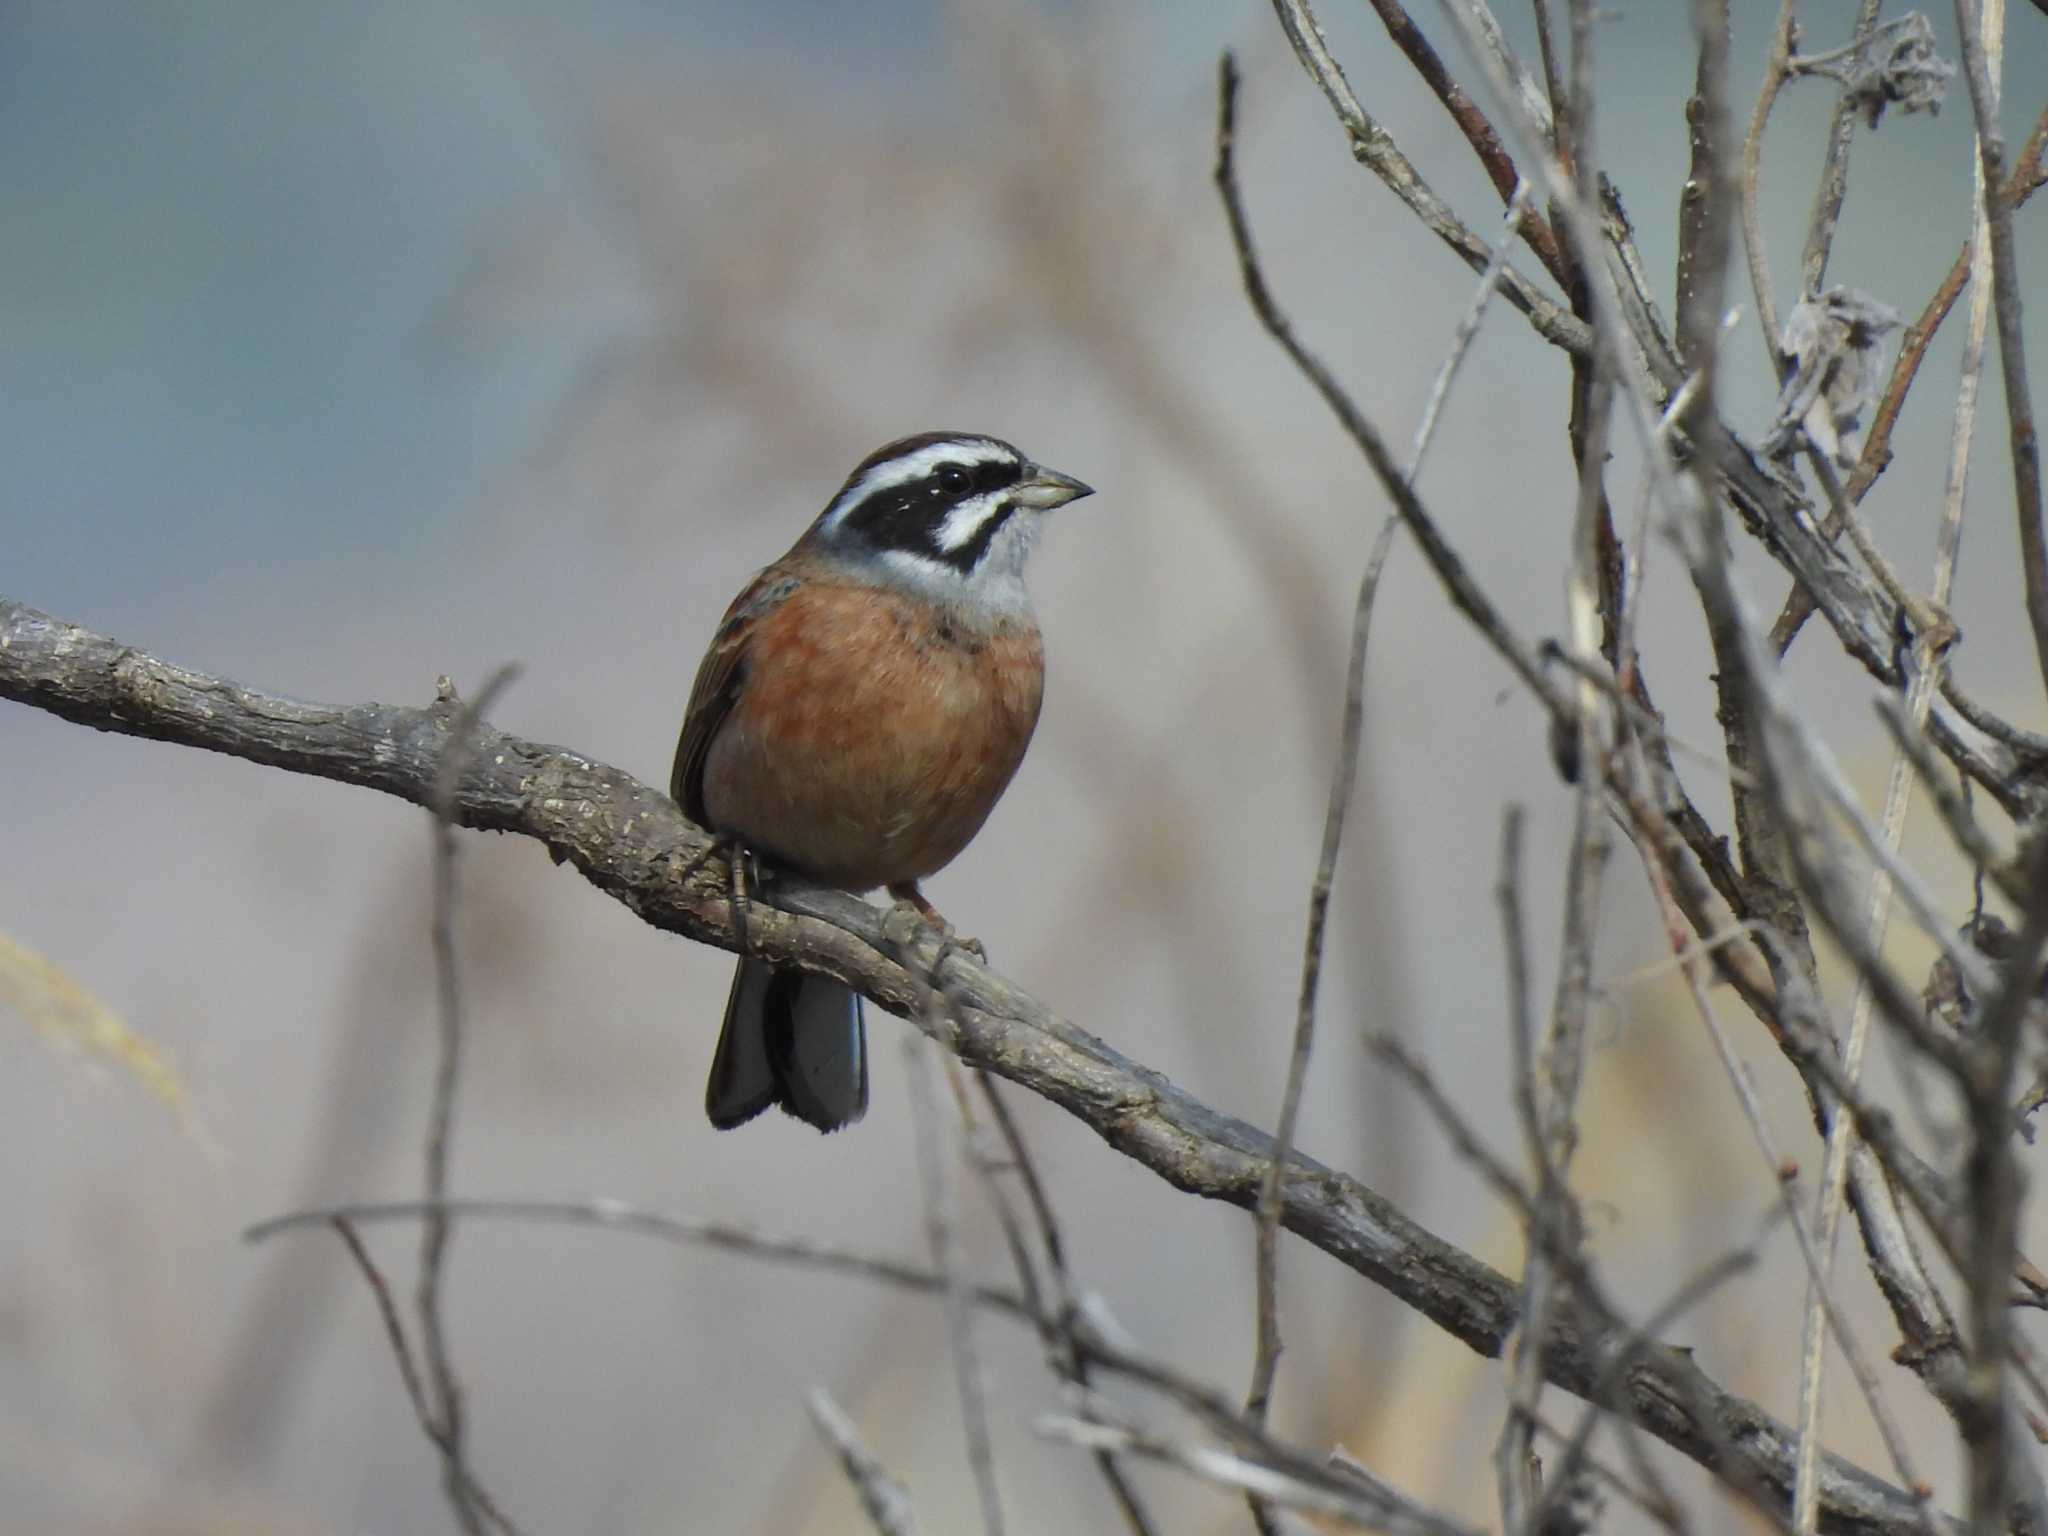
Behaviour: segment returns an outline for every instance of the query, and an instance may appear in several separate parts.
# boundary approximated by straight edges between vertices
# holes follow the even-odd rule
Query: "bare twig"
[[[1646,857],[1645,867],[1664,918],[1667,939],[1674,947],[1695,1011],[1706,1027],[1767,1169],[1776,1185],[1827,1323],[1850,1366],[1904,1484],[1917,1492],[1925,1486],[1914,1467],[1905,1437],[1885,1402],[1876,1373],[1827,1285],[1824,1261],[1806,1225],[1795,1188],[1796,1166],[1780,1152],[1747,1064],[1740,1058],[1713,1008],[1700,967],[1700,946],[1687,946],[1684,920],[1670,892],[1662,866]],[[1795,1480],[1794,1526],[1797,1530],[1800,1492]],[[1802,1468],[1808,1442],[1801,1440]],[[1818,1436],[1811,1442],[1818,1452]]]
[[[370,1289],[408,1397],[423,1432],[442,1452],[450,1480],[461,1479],[459,1488],[450,1488],[450,1497],[459,1519],[465,1524],[488,1525],[502,1536],[520,1536],[519,1529],[472,1477],[458,1445],[448,1442],[446,1423],[430,1401],[429,1392],[391,1289],[360,1239],[349,1216],[336,1213],[323,1218],[341,1238],[351,1258]]]
[[[1781,0],[1759,96],[1752,110],[1742,152],[1740,184],[1742,229],[1754,300],[1775,378],[1780,370],[1779,327],[1759,208],[1762,140],[1769,115],[1789,74],[1787,64],[1796,42],[1796,0]]]
[[[1731,205],[1737,198],[1728,181],[1727,16],[1725,5],[1702,3],[1695,8],[1701,50],[1693,109],[1693,186],[1700,204],[1684,226],[1689,240],[1681,253],[1682,336],[1688,361],[1699,371],[1699,389],[1680,422],[1696,441],[1713,431],[1720,332],[1719,315]],[[1696,1008],[1713,1041],[1779,1191],[1810,1274],[1817,1309],[1810,1321],[1811,1336],[1817,1338],[1823,1321],[1833,1329],[1878,1423],[1888,1449],[1909,1486],[1919,1489],[1903,1439],[1886,1408],[1873,1371],[1827,1290],[1825,1266],[1833,1231],[1818,1250],[1803,1221],[1789,1179],[1791,1165],[1779,1155],[1746,1068],[1736,1055],[1711,1006],[1697,964],[1682,967]],[[1757,145],[1793,39],[1790,0],[1780,11],[1767,78],[1744,150],[1740,199],[1759,304],[1769,303],[1768,271],[1755,215]],[[1754,814],[1760,785],[1731,784],[1755,886],[1777,912],[1791,911],[1783,890],[1783,851],[1766,818]],[[1847,121],[1839,112],[1807,254],[1824,261],[1846,174]],[[1723,686],[1724,711],[1731,761],[1741,764],[1748,754],[1754,701],[1739,679],[1749,669],[1738,665],[1735,691]],[[1808,1491],[1820,1448],[1816,1432],[1802,1439],[1792,1507],[1794,1529],[1809,1533],[1817,1511]],[[1661,864],[1645,861],[1675,949],[1683,939],[1676,906]],[[1717,605],[1709,603],[1710,626],[1723,667],[1747,647],[1737,625],[1713,617]],[[1707,465],[1700,504],[1715,505],[1715,466]],[[1874,17],[1876,4],[1866,3],[1865,28]],[[1779,988],[1792,984],[1790,973],[1779,971]],[[1774,326],[1767,336],[1776,357],[1777,337]],[[1810,955],[1800,955],[1801,970],[1811,965]]]
[[[1040,1333],[1056,1373],[1085,1392],[1092,1379],[1087,1359],[1074,1340],[1074,1323],[1079,1307],[1056,1214],[1030,1148],[993,1075],[979,1070],[973,1075],[1013,1168],[1021,1180],[1036,1226],[1055,1293],[1055,1307],[1047,1310],[1039,1293],[1033,1266],[1014,1229],[1016,1224],[993,1168],[986,1168],[989,1190],[1013,1253],[1013,1264],[1028,1305],[1037,1315],[1053,1319]],[[1155,1536],[1155,1527],[1141,1497],[1112,1454],[1104,1450],[1096,1455],[1097,1466],[1134,1536]]]
[[[822,1438],[835,1450],[871,1524],[881,1536],[915,1536],[917,1521],[907,1488],[890,1474],[866,1446],[852,1422],[822,1387],[813,1387],[806,1398],[808,1411]]]
[[[438,1051],[424,1151],[424,1198],[431,1203],[445,1198],[465,1024],[456,936],[458,895],[455,796],[469,760],[476,728],[495,700],[518,674],[517,665],[500,666],[470,703],[456,708],[436,772],[433,795],[433,911],[431,929],[437,981]],[[471,1533],[482,1531],[482,1516],[466,1460],[463,1397],[447,1345],[441,1298],[449,1229],[446,1219],[434,1216],[423,1222],[415,1300],[428,1401],[444,1461],[444,1488],[461,1526]],[[444,677],[439,688],[442,703],[458,705],[453,685]]]
[[[610,1199],[576,1202],[456,1199],[431,1203],[414,1200],[341,1206],[290,1213],[250,1228],[244,1237],[254,1242],[282,1232],[322,1225],[420,1221],[433,1214],[452,1220],[489,1220],[611,1228],[686,1246],[704,1245],[748,1257],[875,1281],[944,1300],[949,1280],[937,1270],[798,1237],[774,1237],[748,1228],[668,1216]],[[1099,1327],[1084,1313],[1069,1320],[1064,1333],[1087,1363],[1162,1395],[1184,1408],[1231,1442],[1248,1462],[1322,1486],[1327,1482],[1318,1457],[1280,1442],[1248,1423],[1226,1397],[1111,1336],[1113,1325]],[[1471,1536],[1460,1527],[1409,1503],[1381,1482],[1348,1475],[1339,1485],[1348,1496],[1376,1498],[1389,1516],[1416,1536]],[[1017,1292],[984,1285],[971,1288],[974,1304],[1036,1327],[1042,1333],[1061,1326],[1061,1319],[1033,1314]],[[386,1289],[381,1294],[391,1322],[398,1322]]]
[[[1802,296],[1821,293],[1828,259],[1847,189],[1850,151],[1860,107],[1853,93],[1845,90],[1836,103],[1825,157],[1802,255]],[[1855,55],[1867,47],[1874,33],[1882,0],[1862,0],[1850,52]]]
[[[1308,0],[1274,0],[1275,12],[1301,64],[1325,95],[1345,133],[1355,159],[1369,168],[1424,224],[1478,273],[1489,261],[1488,247],[1430,188],[1385,130],[1364,109],[1327,46]],[[1572,353],[1589,350],[1592,337],[1587,327],[1509,266],[1500,275],[1504,296],[1546,340]]]
[[[1758,1253],[1775,1211],[1751,1241],[1717,1257],[1683,1282],[1662,1305],[1655,1309],[1639,1329],[1633,1330],[1606,1365],[1575,1431],[1565,1444],[1541,1502],[1531,1514],[1529,1529],[1541,1532],[1549,1515],[1558,1507],[1588,1449],[1603,1410],[1602,1403],[1610,1399],[1637,1351],[1651,1347],[1658,1336],[1726,1282],[1754,1267]]]
[[[1999,67],[2002,60],[2004,0],[1957,0],[1956,11],[1960,45],[1977,125],[1977,143],[1985,196],[2001,368],[2007,405],[2021,559],[2028,614],[2043,680],[2048,683],[2048,541],[2044,541],[2040,454],[2024,350],[2021,291],[2012,220],[2012,201],[2006,191],[2005,143],[1999,123]]]
[[[1534,212],[1520,222],[1511,217],[1513,205],[1525,184],[1493,125],[1446,69],[1438,55],[1399,0],[1369,0],[1390,37],[1459,126],[1501,199],[1510,209],[1510,239],[1517,226],[1550,275],[1561,285],[1568,287],[1571,280],[1567,262],[1549,225]],[[1496,269],[1506,260],[1503,249],[1493,258]]]
[[[1766,549],[1813,591],[1828,622],[1851,655],[1880,680],[1896,683],[1891,657],[1895,614],[1872,586],[1813,535],[1810,511],[1795,489],[1766,469],[1754,450],[1712,418],[1703,441],[1694,441],[1693,464],[1710,464],[1725,481],[1731,503]],[[1634,282],[1621,286],[1607,269],[1588,268],[1589,307],[1604,346],[1627,382],[1628,414],[1663,505],[1682,521],[1691,521],[1701,487],[1679,471],[1669,444],[1661,442],[1652,404],[1679,391],[1684,378],[1654,315],[1642,307]],[[1932,735],[1943,751],[2014,810],[2035,807],[2048,797],[2041,787],[2014,775],[2009,755],[1983,748],[1952,729],[1943,707],[1936,706]],[[1573,242],[1592,248],[1603,241],[1625,251],[1625,229],[1603,234],[1600,217],[1579,198],[1570,178],[1542,146],[1546,136],[1526,114],[1514,126],[1553,199],[1553,215],[1570,224]],[[1474,58],[1491,73],[1497,99],[1512,104],[1518,98],[1462,8],[1446,0],[1446,10],[1466,31]],[[1779,906],[1768,915],[1803,945],[1803,922],[1792,906]],[[1640,264],[1617,258],[1624,275],[1634,274]]]
[[[1456,1110],[1427,1067],[1393,1034],[1379,1034],[1366,1037],[1367,1048],[1400,1075],[1434,1118],[1460,1157],[1470,1165],[1526,1225],[1535,1223],[1537,1199],[1499,1155],[1490,1149],[1467,1119]]]
[[[1553,126],[1551,105],[1526,67],[1513,50],[1499,21],[1485,0],[1453,0],[1461,8],[1461,18],[1470,32],[1478,38],[1494,68],[1501,78],[1511,83],[1515,110],[1537,126],[1539,139],[1549,142]],[[1558,103],[1557,111],[1567,112],[1566,103]]]
[[[1311,888],[1295,1031],[1283,1099],[1275,1134],[1275,1154],[1263,1186],[1257,1218],[1255,1258],[1257,1341],[1245,1412],[1256,1423],[1264,1422],[1280,1353],[1276,1270],[1280,1172],[1294,1139],[1312,1049],[1326,919],[1349,802],[1355,782],[1363,723],[1364,671],[1374,603],[1398,518],[1387,518],[1369,554],[1355,606],[1340,732],[1329,790],[1323,839]],[[1527,185],[1518,181],[1508,200],[1501,236],[1439,367],[1417,428],[1403,479],[1414,485],[1452,382],[1476,334],[1525,204]]]
[[[1579,685],[1571,755],[1577,768],[1574,830],[1566,874],[1566,914],[1556,989],[1542,1053],[1547,1090],[1538,1174],[1539,1219],[1531,1234],[1560,1258],[1568,1227],[1563,1219],[1571,1202],[1564,1175],[1574,1150],[1594,933],[1608,845],[1599,788],[1605,777],[1603,728],[1597,690],[1583,680]],[[1574,451],[1579,471],[1567,596],[1569,651],[1585,666],[1600,658],[1603,616],[1610,635],[1619,629],[1618,593],[1612,611],[1603,600],[1603,545],[1611,548],[1614,538],[1604,482],[1615,381],[1612,349],[1603,349],[1575,373],[1575,391],[1583,388],[1585,409]],[[1573,3],[1572,101],[1567,115],[1577,158],[1572,168],[1581,204],[1597,198],[1598,172],[1592,97],[1592,26],[1589,6]],[[1532,1311],[1539,1352],[1545,1317]],[[1585,260],[1595,259],[1580,231]]]
[[[1563,122],[1566,105],[1566,91],[1555,45],[1547,0],[1531,0],[1552,132],[1549,145],[1567,167],[1573,163],[1576,151],[1567,138]]]
[[[419,1370],[416,1355],[390,1287],[363,1243],[351,1217],[337,1214],[320,1218],[336,1232],[370,1290],[407,1396],[424,1431],[432,1438],[439,1433],[435,1415],[429,1403]]]
[[[1264,1423],[1280,1354],[1277,1290],[1277,1240],[1282,1211],[1282,1173],[1294,1139],[1313,1041],[1326,918],[1347,811],[1355,779],[1363,717],[1364,666],[1374,601],[1395,526],[1391,521],[1384,525],[1368,560],[1355,607],[1342,722],[1330,786],[1322,844],[1311,889],[1295,1030],[1283,1099],[1256,1216],[1256,1351],[1244,1411],[1254,1423]]]
[[[649,1211],[620,1200],[557,1201],[468,1197],[426,1201],[361,1202],[289,1212],[247,1227],[243,1239],[255,1244],[290,1231],[342,1221],[356,1226],[386,1222],[422,1222],[437,1215],[450,1220],[479,1220],[595,1227],[633,1233],[680,1245],[704,1246],[779,1263],[860,1277],[917,1293],[940,1294],[946,1280],[935,1271],[910,1263],[800,1236],[771,1234],[738,1224],[690,1220]],[[1026,1299],[1016,1290],[985,1284],[969,1288],[974,1304],[1029,1320],[1032,1316]]]
[[[1532,1490],[1528,1473],[1542,1385],[1542,1337],[1547,1326],[1554,1279],[1550,1256],[1553,1244],[1533,1228],[1527,1232],[1522,1304],[1523,1324],[1517,1331],[1513,1350],[1509,1408],[1495,1447],[1495,1476],[1505,1532],[1526,1531],[1529,1502],[1541,1489]],[[1523,815],[1520,805],[1509,805],[1503,816],[1496,901],[1499,908],[1508,984],[1508,1011],[1514,1102],[1532,1172],[1541,1178],[1549,1175],[1549,1155],[1537,1095],[1528,952],[1520,898],[1520,873]]]
[[[1088,1449],[1136,1455],[1168,1463],[1221,1486],[1239,1491],[1259,1505],[1277,1504],[1315,1514],[1338,1518],[1357,1528],[1385,1532],[1390,1536],[1471,1536],[1464,1528],[1395,1494],[1382,1481],[1369,1488],[1358,1477],[1307,1459],[1284,1467],[1189,1440],[1180,1440],[1089,1420],[1046,1415],[1035,1425],[1040,1434]]]
[[[956,1253],[957,1200],[947,1150],[947,1140],[933,1082],[936,1066],[929,1041],[912,1032],[904,1040],[913,1121],[928,1240],[935,1269],[943,1279],[946,1322],[959,1397],[968,1460],[976,1484],[985,1536],[1002,1536],[1004,1520],[989,1427],[985,1384],[974,1336],[969,1284]]]
[[[2035,993],[2042,950],[2048,942],[2048,902],[2039,897],[2048,851],[2029,859],[2035,899],[2028,910],[2008,973],[1979,1020],[1980,1035],[1967,1083],[1971,1138],[1966,1162],[1971,1248],[1966,1274],[1972,1364],[1969,1413],[1962,1421],[1970,1484],[1969,1513],[1974,1531],[1989,1533],[2006,1523],[2015,1490],[2012,1417],[2005,1381],[2011,1326],[2007,1301],[2015,1251],[2021,1189],[2013,1152],[2008,1109],[2026,1013]],[[1979,235],[1988,238],[1993,296],[2007,406],[2020,550],[2029,620],[2044,681],[2048,681],[2048,545],[2044,545],[2040,460],[2023,347],[2021,301],[1999,111],[2005,17],[2003,0],[1955,0],[1958,33],[1976,124],[1984,219]],[[2028,1480],[2033,1519],[2041,1519],[2039,1483]]]
[[[1367,460],[1456,607],[1477,628],[1554,717],[1569,718],[1569,707],[1547,677],[1528,644],[1516,637],[1441,534],[1378,433],[1329,371],[1298,339],[1267,287],[1257,260],[1234,169],[1235,116],[1238,76],[1234,60],[1226,53],[1220,68],[1219,113],[1215,181],[1225,208],[1248,297],[1260,321],[1316,389]],[[1487,264],[1483,243],[1478,268]]]
[[[1881,720],[1896,745],[1912,765],[1958,847],[1982,874],[1988,875],[2010,902],[2023,907],[2028,897],[2015,866],[1971,812],[1964,793],[1948,779],[1926,736],[1913,724],[1909,713],[1897,698],[1885,694],[1874,701]]]
[[[1829,1127],[1817,1238],[1818,1270],[1809,1283],[1802,1368],[1802,1475],[1795,1496],[1795,1529],[1804,1534],[1813,1531],[1818,1518],[1816,1482],[1823,1372],[1823,1309],[1829,1305],[1826,1290],[1847,1183],[1849,1157],[1855,1146],[1855,1127],[1851,1116],[1838,1113]],[[1872,975],[1859,969],[1852,1002],[1842,1069],[1852,1085],[1859,1078],[1873,1006]],[[1888,775],[1881,830],[1885,845],[1896,853],[1902,839],[1911,783],[1909,759],[1903,750],[1896,752]],[[1937,637],[1922,634],[1907,708],[1913,730],[1923,728],[1940,666]],[[1935,605],[1946,606],[1963,508],[1960,483],[1945,506],[1935,570]],[[1867,924],[1870,948],[1881,951],[1895,887],[1890,873],[1880,867],[1871,877]],[[1958,450],[1966,462],[1974,392],[1967,382],[1956,425]]]
[[[1415,484],[1451,386],[1477,332],[1504,267],[1516,229],[1529,217],[1529,183],[1518,179],[1508,197],[1499,237],[1435,374],[1412,441],[1405,477],[1409,484]]]
[[[2012,1335],[2010,1305],[2022,1184],[2014,1155],[2010,1105],[2024,1022],[2037,992],[2048,931],[2048,845],[2042,845],[2029,860],[2028,878],[2036,897],[2027,912],[2004,977],[1979,1016],[1966,1087],[1970,1135],[1964,1169],[1969,1248],[1964,1271],[1969,1310],[1970,1370],[1967,1413],[1959,1418],[1969,1465],[1969,1512],[1973,1531],[1986,1534],[2003,1528],[2011,1517],[2018,1475],[2027,1477],[2028,1522],[2037,1527],[2042,1515],[2038,1479],[2031,1462],[2015,1468],[2012,1408],[2006,1382]]]

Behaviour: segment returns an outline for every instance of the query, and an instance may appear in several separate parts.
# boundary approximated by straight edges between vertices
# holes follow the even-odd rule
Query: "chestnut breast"
[[[976,834],[1020,764],[1038,718],[1043,688],[1043,642],[1029,614],[970,622],[924,600],[813,575],[752,621],[736,698],[703,759],[702,804],[711,826],[738,837],[769,859],[817,879],[858,890],[923,878],[950,862]]]

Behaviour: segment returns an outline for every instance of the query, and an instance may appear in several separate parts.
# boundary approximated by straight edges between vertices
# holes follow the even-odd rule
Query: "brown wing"
[[[777,564],[766,568],[732,601],[699,667],[685,713],[671,777],[671,794],[692,822],[709,828],[702,796],[703,775],[708,752],[744,684],[751,623],[787,598],[797,582]]]

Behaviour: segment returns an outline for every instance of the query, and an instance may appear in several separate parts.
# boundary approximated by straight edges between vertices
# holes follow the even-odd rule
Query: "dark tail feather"
[[[763,961],[743,958],[737,969],[706,1091],[706,1112],[715,1127],[726,1130],[744,1123],[774,1104],[825,1133],[859,1120],[867,1107],[868,1083],[863,1014],[859,994],[826,978],[773,969]]]

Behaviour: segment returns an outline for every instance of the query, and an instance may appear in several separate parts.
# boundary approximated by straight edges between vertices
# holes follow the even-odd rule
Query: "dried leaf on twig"
[[[1861,111],[1869,127],[1877,128],[1887,107],[1895,104],[1907,112],[1938,113],[1957,67],[1936,52],[1932,27],[1924,13],[1910,12],[1875,29],[1866,46],[1845,48],[1789,61],[1789,68],[1798,73],[1824,75],[1842,84],[1846,101]]]
[[[1880,340],[1901,323],[1898,313],[1861,290],[1839,287],[1802,299],[1785,321],[1779,349],[1787,367],[1765,449],[1774,455],[1792,452],[1802,436],[1838,467],[1848,471],[1861,456],[1866,413],[1873,409],[1886,376],[1880,358]]]

